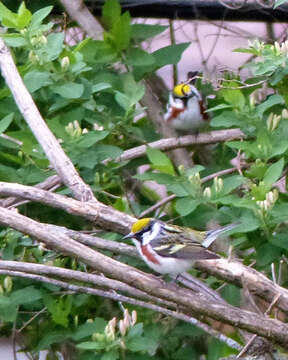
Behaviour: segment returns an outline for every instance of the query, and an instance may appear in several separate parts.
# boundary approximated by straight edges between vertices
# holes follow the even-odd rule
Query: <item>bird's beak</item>
[[[134,234],[130,232],[130,233],[123,237],[123,239],[129,239],[133,237],[134,235]]]

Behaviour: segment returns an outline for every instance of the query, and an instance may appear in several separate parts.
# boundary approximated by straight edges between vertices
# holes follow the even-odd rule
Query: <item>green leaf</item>
[[[109,158],[113,160],[122,154],[122,150],[118,147],[112,145],[100,144],[96,144],[91,148],[87,149],[84,153],[83,151],[79,154],[77,156],[75,160],[80,167],[83,168],[93,169],[94,168],[96,164],[100,163],[104,160]]]
[[[126,96],[130,99],[130,107],[138,103],[144,95],[145,91],[145,89],[144,85],[139,82],[136,82],[132,74],[122,74],[121,78],[123,82],[123,87],[125,95]]]
[[[118,0],[106,0],[102,9],[102,20],[109,30],[110,29],[111,29],[114,24],[120,19],[121,13],[121,8],[120,4]]]
[[[246,181],[245,177],[238,175],[233,175],[235,176],[230,176],[223,179],[223,188],[221,192],[219,192],[223,195],[225,195],[231,192],[246,182]]]
[[[282,96],[278,95],[272,95],[268,97],[268,99],[259,105],[258,105],[256,109],[257,113],[260,117],[262,117],[265,111],[272,107],[272,106],[280,104],[284,104],[285,102]]]
[[[49,15],[53,8],[53,6],[48,6],[39,10],[34,13],[33,14],[31,19],[30,26],[29,25],[30,30],[33,30],[39,26],[44,18],[45,18]]]
[[[76,99],[81,97],[84,91],[84,86],[85,85],[76,83],[68,82],[63,85],[55,86],[53,87],[53,91],[58,94],[65,98],[70,99]]]
[[[17,16],[18,14],[17,23],[17,29],[22,29],[26,27],[27,27],[30,22],[32,16],[31,12],[27,9],[24,2],[22,2],[18,10]]]
[[[35,351],[35,352],[46,349],[50,349],[49,348],[52,344],[54,345],[58,343],[64,343],[65,339],[70,335],[65,330],[61,329],[62,330],[54,331],[50,331],[48,330],[44,332],[40,338],[40,340],[36,347],[32,349]]]
[[[241,125],[238,123],[240,122],[236,113],[231,111],[225,111],[223,112],[217,116],[214,116],[210,122],[211,126],[216,127],[224,127],[229,128],[233,126],[237,126]]]
[[[106,325],[106,321],[104,319],[100,318],[96,318],[93,322],[87,322],[84,324],[79,326],[75,332],[71,337],[74,341],[78,341],[86,337],[90,336],[94,333],[98,332],[100,333],[104,331]]]
[[[278,260],[281,256],[281,252],[280,248],[269,243],[266,243],[257,248],[256,257],[257,265],[259,266],[263,266],[270,265],[273,261]]]
[[[26,39],[21,35],[16,33],[12,34],[1,34],[1,37],[4,38],[6,45],[10,47],[19,47],[28,45],[28,43]]]
[[[224,104],[219,104],[219,105],[212,107],[206,110],[207,113],[212,112],[219,110],[227,109],[227,108],[231,109],[232,107],[232,105]]]
[[[284,165],[284,158],[282,158],[270,166],[265,173],[263,180],[264,184],[269,186],[276,182],[280,177],[282,173]]]
[[[242,109],[245,105],[245,98],[240,89],[221,89],[220,92],[226,102],[232,105],[237,108]],[[232,83],[234,82],[228,84],[232,87],[237,87],[237,83]]]
[[[134,175],[133,177],[140,180],[145,181],[153,180],[161,184],[167,185],[168,184],[175,184],[175,177],[167,174],[161,173],[146,172],[142,174]],[[185,192],[183,196],[187,195],[187,192]]]
[[[49,312],[52,316],[52,320],[57,324],[66,327],[68,327],[68,317],[71,311],[72,305],[72,301],[70,296],[55,299],[47,294],[43,297],[43,299],[45,304]]]
[[[221,296],[231,305],[239,307],[240,305],[241,294],[240,293],[240,289],[234,285],[230,284],[227,284],[221,291]]]
[[[8,115],[3,118],[0,122],[0,134],[1,134],[6,131],[9,126],[13,120],[14,116],[14,113],[12,113]]]
[[[10,28],[17,28],[17,25],[18,15],[9,10],[1,1],[0,3],[0,16],[2,23],[3,26]]]
[[[109,135],[109,132],[107,131],[90,131],[89,133],[85,134],[83,134],[77,144],[80,147],[84,149],[92,146]]]
[[[272,217],[274,223],[279,224],[288,220],[288,203],[282,203],[280,204],[276,203],[270,213],[270,214]]]
[[[102,355],[101,360],[116,360],[120,358],[119,353],[117,349],[112,349],[114,350],[111,350]]]
[[[149,347],[146,341],[145,341],[146,339],[142,337],[133,337],[135,338],[131,339],[125,343],[128,349],[133,352],[146,352]]]
[[[21,305],[33,302],[38,300],[42,298],[42,294],[41,291],[37,289],[33,286],[29,286],[13,292],[10,297],[11,298],[11,302],[16,305]]]
[[[200,205],[201,201],[197,200],[191,199],[191,197],[185,197],[183,198],[177,199],[176,204],[176,210],[179,214],[181,216],[186,216],[192,212]]]
[[[155,169],[167,174],[173,175],[175,174],[173,165],[171,161],[166,154],[165,154],[158,149],[147,147],[146,153],[149,160],[152,164],[154,169]]]
[[[87,342],[78,343],[76,347],[79,349],[84,350],[95,350],[93,351],[101,350],[105,349],[106,345],[107,344],[103,341],[104,342],[89,341],[85,341]]]
[[[155,64],[157,64],[157,69],[169,64],[177,64],[180,60],[183,53],[191,44],[192,43],[188,42],[186,43],[182,43],[165,47],[162,48],[154,52],[153,55],[155,59]]]
[[[17,305],[11,303],[10,297],[2,295],[0,295],[0,319],[5,322],[12,322],[16,320],[17,314]]]
[[[233,52],[246,53],[252,54],[257,56],[258,55],[259,55],[257,50],[254,48],[237,48],[233,50]]]
[[[268,238],[269,242],[270,243],[275,246],[283,249],[288,250],[288,236],[287,231],[286,233],[282,233],[274,235],[273,235]]]
[[[118,91],[116,91],[115,99],[118,104],[126,111],[128,111],[133,104],[132,103],[130,97],[125,94],[122,93]]]
[[[275,3],[273,8],[275,9],[279,6],[287,2],[288,2],[288,0],[277,0]]]
[[[143,333],[143,323],[137,323],[137,324],[130,328],[128,333],[127,335],[127,339],[131,339],[132,338],[141,336]]]
[[[38,90],[43,87],[51,84],[53,82],[50,78],[51,75],[50,72],[33,71],[27,72],[24,77],[24,82],[28,90],[32,93]]]
[[[45,50],[47,54],[47,58],[44,60],[48,61],[46,62],[54,60],[58,58],[63,49],[64,43],[64,39],[65,35],[63,31],[62,33],[52,33],[47,36],[47,43],[45,47]]]
[[[133,48],[127,51],[127,61],[129,65],[136,66],[150,66],[154,64],[155,62],[154,56],[143,50],[138,48]]]
[[[97,84],[96,84],[92,86],[92,91],[93,93],[100,92],[100,91],[108,89],[112,87],[111,84],[102,82]]]
[[[131,27],[131,36],[134,40],[139,41],[143,41],[155,36],[161,33],[166,30],[168,26],[159,25],[139,24],[132,24]]]
[[[89,60],[96,63],[97,64],[104,64],[109,63],[113,61],[117,58],[117,53],[115,49],[113,48],[111,44],[103,41],[94,41],[90,40],[89,45],[90,46],[85,46],[82,52],[84,56],[84,60]]]
[[[130,15],[128,12],[126,12],[114,23],[110,32],[113,38],[113,42],[115,47],[117,51],[121,51],[127,49],[130,43],[130,35],[131,31],[130,24],[131,20]]]

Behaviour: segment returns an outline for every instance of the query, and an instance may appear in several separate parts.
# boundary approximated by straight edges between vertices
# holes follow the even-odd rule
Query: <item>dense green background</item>
[[[141,81],[166,64],[177,64],[189,43],[174,45],[149,53],[141,49],[141,42],[162,32],[166,26],[133,24],[128,13],[121,14],[117,0],[109,0],[104,7],[102,21],[106,28],[101,41],[86,39],[73,46],[67,44],[61,27],[48,21],[52,8],[47,6],[47,2],[28,2],[13,13],[0,3],[0,18],[7,31],[3,38],[11,48],[19,70],[42,115],[83,178],[92,188],[99,201],[136,216],[159,200],[158,194],[143,182],[150,179],[164,186],[169,194],[176,194],[176,199],[165,208],[165,221],[171,220],[180,225],[204,229],[211,219],[223,225],[240,220],[242,224],[241,233],[235,233],[231,243],[235,253],[248,265],[255,261],[255,268],[270,274],[270,266],[273,262],[278,272],[281,258],[287,256],[288,245],[287,238],[288,201],[286,192],[280,193],[275,183],[279,180],[287,166],[288,143],[287,86],[288,62],[286,45],[269,45],[256,41],[247,48],[237,50],[250,53],[255,58],[248,65],[252,76],[244,81],[251,86],[244,87],[238,76],[232,73],[226,74],[220,90],[208,104],[213,116],[211,127],[219,129],[238,127],[247,135],[247,140],[227,142],[211,148],[211,161],[205,163],[196,155],[196,166],[190,169],[176,168],[166,154],[150,148],[146,157],[127,162],[102,164],[106,158],[116,159],[124,150],[161,138],[139,104],[144,94],[144,86]],[[37,312],[46,307],[37,319],[23,329],[23,346],[34,354],[43,349],[49,349],[48,359],[58,359],[57,351],[74,355],[75,359],[164,359],[198,359],[203,353],[211,360],[233,353],[227,346],[211,338],[195,327],[139,308],[137,324],[131,322],[125,332],[109,321],[115,316],[118,320],[124,317],[117,303],[87,295],[69,295],[58,288],[21,279],[1,278],[0,305],[1,335],[9,335],[14,326],[18,329]],[[0,99],[0,132],[22,141],[22,146],[0,137],[0,180],[35,185],[54,173],[48,169],[48,160],[34,138],[18,110],[9,91],[1,78]],[[0,233],[2,257],[7,260],[29,261],[87,271],[83,264],[41,247],[32,239],[11,229],[2,228]],[[26,215],[37,220],[79,230],[93,230],[92,225],[68,214],[36,204],[26,204],[18,209]],[[236,173],[203,185],[200,178],[231,166],[230,162],[237,154],[240,149],[245,163],[242,175]],[[223,297],[232,304],[239,305],[239,289],[227,284],[222,291]],[[254,90],[261,90],[265,80],[271,90],[269,95],[258,101]],[[117,259],[147,270],[143,262],[118,256]],[[101,232],[100,236],[121,242],[119,234]],[[136,171],[142,164],[150,164],[150,170],[140,176]],[[281,266],[282,286],[287,286],[287,267]],[[206,276],[207,283],[216,288],[222,283],[217,279]],[[126,70],[119,73],[114,66],[120,62]],[[132,198],[127,195],[132,183],[135,190]],[[204,92],[208,85],[199,81],[198,85]],[[63,194],[69,194],[68,189],[57,190]],[[128,306],[130,314],[135,307]],[[42,9],[35,12],[34,5]],[[192,269],[194,275],[201,275]]]

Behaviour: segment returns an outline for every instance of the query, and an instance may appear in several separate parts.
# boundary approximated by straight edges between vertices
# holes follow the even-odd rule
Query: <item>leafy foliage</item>
[[[288,145],[287,80],[287,43],[270,45],[259,42],[251,43],[248,49],[237,49],[257,56],[258,60],[246,65],[253,71],[253,77],[246,79],[244,88],[236,74],[227,74],[213,100],[209,104],[209,111],[213,113],[211,127],[225,129],[238,126],[247,136],[244,141],[231,141],[213,148],[213,162],[196,164],[192,169],[176,168],[165,153],[149,147],[145,158],[119,163],[113,161],[126,149],[158,139],[158,135],[139,103],[145,90],[141,80],[163,66],[177,63],[189,44],[176,44],[150,53],[141,49],[141,42],[164,31],[164,26],[131,24],[130,13],[122,13],[117,0],[109,0],[104,4],[102,20],[106,27],[102,40],[85,39],[74,46],[65,43],[65,34],[51,22],[46,22],[52,8],[48,6],[32,14],[23,3],[15,14],[0,3],[0,19],[7,32],[1,35],[12,49],[19,70],[43,117],[82,176],[103,203],[138,216],[160,197],[148,187],[146,181],[154,181],[162,189],[176,197],[171,206],[165,208],[163,220],[175,219],[178,224],[204,230],[211,219],[222,224],[240,221],[241,227],[235,228],[232,243],[236,253],[248,264],[256,260],[255,267],[268,273],[272,262],[278,266],[282,255],[287,257],[287,194],[280,192],[277,183],[284,176],[287,166]],[[36,353],[45,348],[55,359],[63,344],[72,344],[77,359],[176,359],[198,358],[206,352],[210,359],[226,355],[232,350],[215,342],[204,341],[202,332],[193,326],[155,315],[146,310],[138,309],[138,323],[127,311],[117,325],[116,319],[122,316],[116,304],[88,295],[72,295],[60,292],[60,288],[2,276],[0,291],[0,319],[3,323],[1,333],[10,333],[14,323],[17,329],[23,327],[27,350]],[[0,137],[0,180],[33,185],[42,181],[52,174],[47,158],[37,143],[16,107],[10,93],[2,80],[0,92],[0,133],[10,137]],[[10,229],[4,229],[0,232],[2,259],[35,262],[88,271],[82,264],[43,248],[30,238]],[[90,229],[90,225],[70,215],[34,204],[21,207],[29,217],[75,229]],[[208,182],[202,182],[206,176],[228,167],[239,151],[245,164],[241,174],[216,177]],[[238,294],[234,287],[227,287],[223,294],[231,303],[236,304]],[[126,199],[131,183],[137,180],[137,189],[131,202]],[[118,241],[119,235],[103,232],[101,236]],[[264,90],[264,82],[270,90],[261,101],[257,95]],[[24,325],[36,312],[40,320]],[[142,173],[136,169],[148,164],[150,169]],[[133,178],[126,181],[125,175],[132,172]],[[114,65],[120,65],[124,68],[119,72]],[[119,258],[134,265],[133,260]],[[213,357],[211,348],[218,350]],[[281,279],[287,285],[287,276]]]

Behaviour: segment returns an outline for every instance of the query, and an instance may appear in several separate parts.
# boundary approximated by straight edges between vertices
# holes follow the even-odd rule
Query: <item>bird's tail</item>
[[[234,223],[220,228],[215,230],[211,230],[206,232],[206,236],[204,242],[203,240],[202,246],[206,247],[207,248],[217,239],[219,235],[230,230],[231,230],[240,225],[239,221],[238,223]]]

